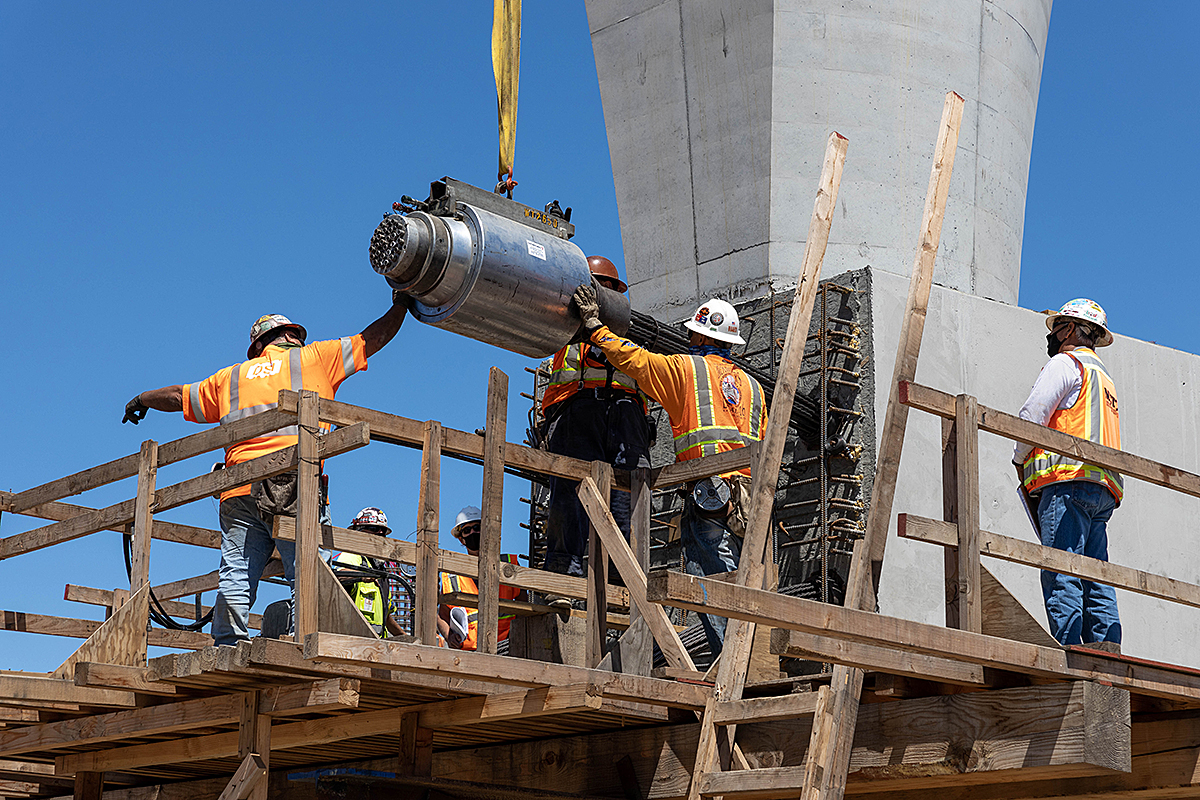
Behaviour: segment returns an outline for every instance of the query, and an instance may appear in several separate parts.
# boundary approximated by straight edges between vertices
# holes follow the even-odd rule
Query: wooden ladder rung
[[[749,722],[765,722],[789,720],[810,716],[815,712],[820,692],[804,692],[780,696],[737,700],[718,703],[715,707],[713,718],[714,725],[723,726]]]

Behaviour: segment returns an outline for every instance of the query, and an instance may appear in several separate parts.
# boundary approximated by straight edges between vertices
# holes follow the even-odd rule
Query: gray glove
[[[600,319],[600,309],[596,292],[593,286],[589,284],[579,285],[572,296],[572,302],[576,305],[585,328],[589,333],[603,325]]]

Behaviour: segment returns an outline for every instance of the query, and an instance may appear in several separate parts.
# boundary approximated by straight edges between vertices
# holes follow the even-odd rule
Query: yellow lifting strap
[[[497,193],[506,193],[511,199],[512,189],[518,184],[512,179],[515,153],[515,132],[517,109],[520,52],[521,0],[494,0],[494,12],[492,38],[492,58],[498,98],[499,160]]]

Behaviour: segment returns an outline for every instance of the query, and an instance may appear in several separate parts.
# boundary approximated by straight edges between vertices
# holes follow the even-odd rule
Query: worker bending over
[[[1020,413],[1020,418],[1113,448],[1120,449],[1119,409],[1114,383],[1093,348],[1112,344],[1104,310],[1090,299],[1074,299],[1046,318],[1049,361],[1042,369]],[[1042,545],[1106,561],[1108,557],[1106,524],[1123,497],[1123,478],[1117,473],[1019,442],[1013,456],[1026,493],[1037,500],[1037,519]],[[1111,586],[1042,570],[1041,581],[1051,634],[1062,644],[1093,643],[1107,650],[1120,653],[1121,629],[1114,590]]]
[[[386,313],[355,336],[306,344],[307,330],[281,315],[263,315],[252,325],[246,361],[225,368],[201,382],[141,392],[126,404],[123,421],[138,424],[150,408],[171,413],[181,411],[188,420],[201,423],[228,423],[277,406],[279,390],[313,390],[323,399],[333,399],[343,379],[368,368],[368,359],[386,345],[399,330],[407,311],[403,295],[393,292],[393,303]],[[218,593],[213,613],[212,634],[216,645],[231,645],[248,638],[247,622],[263,570],[274,549],[279,550],[286,579],[294,597],[294,542],[272,539],[272,524],[275,514],[295,515],[297,472],[293,472],[223,492],[218,515],[222,532]],[[225,464],[231,466],[298,444],[297,428],[290,426],[226,447]],[[324,498],[320,504],[323,524],[330,524]]]
[[[590,339],[616,368],[637,380],[639,388],[662,405],[670,417],[677,461],[685,461],[736,449],[761,439],[768,420],[762,388],[757,381],[732,363],[729,345],[743,344],[736,312],[729,303],[715,298],[702,305],[685,325],[691,332],[691,355],[659,355],[613,334],[600,320],[595,288],[581,285],[573,296]],[[681,536],[689,574],[708,575],[733,571],[738,565],[749,497],[749,468],[696,482],[692,488],[681,518]],[[721,652],[727,619],[701,614],[700,618],[713,657]]]
[[[478,608],[441,604],[438,609],[437,627],[440,639],[451,647],[466,650],[477,650]],[[481,510],[474,506],[466,506],[459,512],[452,533],[466,549],[469,555],[478,557],[479,553],[481,530]],[[475,580],[466,576],[443,572],[440,577],[440,593],[472,595],[478,597],[478,587]],[[500,611],[496,642],[504,642],[507,638],[514,615]],[[503,584],[499,585],[499,600],[515,600],[521,598],[523,590]],[[500,555],[501,560],[513,564],[519,563],[516,555]]]
[[[645,399],[634,379],[614,367],[596,346],[586,342],[569,344],[553,355],[551,376],[542,401],[543,414],[550,423],[547,446],[550,452],[588,461],[602,461],[624,470],[649,467],[650,438]],[[545,570],[582,577],[589,538],[589,522],[577,495],[578,482],[551,476]],[[611,261],[601,256],[589,256],[587,260],[594,280],[611,290],[624,293],[627,288]],[[609,505],[618,526],[628,538],[630,526],[630,494],[614,490]],[[545,596],[551,606],[570,607],[571,599],[556,595]]]
[[[383,638],[402,635],[404,631],[394,618],[388,576],[399,567],[392,562],[348,552],[334,552],[330,558],[330,564],[342,585],[377,635]],[[361,510],[349,525],[350,530],[386,537],[391,533],[386,514],[377,507],[368,507]]]

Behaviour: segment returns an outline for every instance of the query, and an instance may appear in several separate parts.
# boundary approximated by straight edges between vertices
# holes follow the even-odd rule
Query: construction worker
[[[390,573],[396,566],[391,562],[346,552],[336,552],[331,555],[330,564],[343,586],[376,634],[385,639],[388,634],[395,636],[405,633],[394,618],[389,601],[390,591],[382,573]],[[385,537],[391,533],[386,514],[377,507],[368,507],[361,510],[350,523],[349,529]],[[381,574],[365,576],[363,572]]]
[[[616,368],[636,379],[640,388],[664,407],[670,417],[677,461],[685,461],[736,449],[761,439],[768,419],[762,388],[757,381],[732,363],[730,345],[743,344],[736,312],[725,300],[712,299],[700,306],[684,326],[691,331],[691,355],[663,355],[652,353],[612,333],[600,320],[595,288],[581,285],[572,296],[590,339]],[[737,568],[746,524],[750,472],[749,468],[698,481],[691,489],[680,522],[687,571],[697,576],[728,572]],[[722,648],[726,618],[700,614],[700,619],[714,658]]]
[[[141,392],[126,404],[123,422],[139,423],[150,409],[171,412],[182,411],[187,420],[203,423],[230,422],[276,406],[280,389],[315,390],[321,398],[332,399],[343,379],[367,368],[368,360],[390,341],[399,329],[407,312],[404,296],[394,292],[391,308],[357,335],[306,344],[307,330],[279,314],[264,315],[252,324],[247,360],[225,368],[201,382]],[[294,514],[296,478],[295,472],[222,492],[219,515],[222,537],[218,592],[213,614],[212,634],[216,645],[231,645],[248,638],[247,621],[262,572],[274,549],[279,550],[287,582],[293,589],[295,542],[273,539],[271,525],[274,514]],[[226,447],[225,464],[232,466],[297,444],[297,429],[289,427]],[[330,524],[324,501],[321,502],[323,524]]]
[[[477,650],[478,608],[439,604],[438,630],[440,638],[452,648],[467,650]],[[464,547],[470,555],[478,557],[479,553],[481,529],[481,510],[474,506],[466,506],[458,513],[452,533]],[[440,594],[465,594],[478,596],[478,587],[476,581],[469,577],[443,572],[440,579]],[[501,612],[499,617],[497,641],[501,642],[507,639],[513,615]],[[522,590],[501,584],[499,588],[499,599],[504,600],[517,600],[522,596]],[[514,564],[518,563],[517,555],[501,555],[501,560]]]
[[[542,410],[550,424],[547,447],[550,452],[588,461],[603,461],[625,470],[649,466],[650,437],[645,398],[634,379],[613,367],[599,349],[589,343],[568,344],[553,356],[551,377],[542,400]],[[582,577],[589,538],[589,522],[577,496],[578,482],[551,476],[547,531],[547,551],[544,570]],[[627,288],[611,261],[601,256],[590,256],[587,260],[596,283],[623,294]],[[611,492],[610,508],[619,527],[629,537],[630,517],[630,495],[626,492]],[[572,600],[556,595],[546,595],[548,605],[569,608]]]
[[[1113,448],[1120,448],[1119,409],[1114,383],[1094,349],[1112,344],[1104,309],[1089,299],[1074,299],[1046,318],[1049,361],[1042,369],[1020,413],[1020,418]],[[1123,497],[1123,480],[1118,473],[1024,444],[1017,444],[1013,458],[1027,496],[1036,500],[1036,518],[1043,545],[1101,560],[1108,559],[1106,524]],[[1043,570],[1040,577],[1051,634],[1062,644],[1090,643],[1119,654],[1122,631],[1113,587]]]

